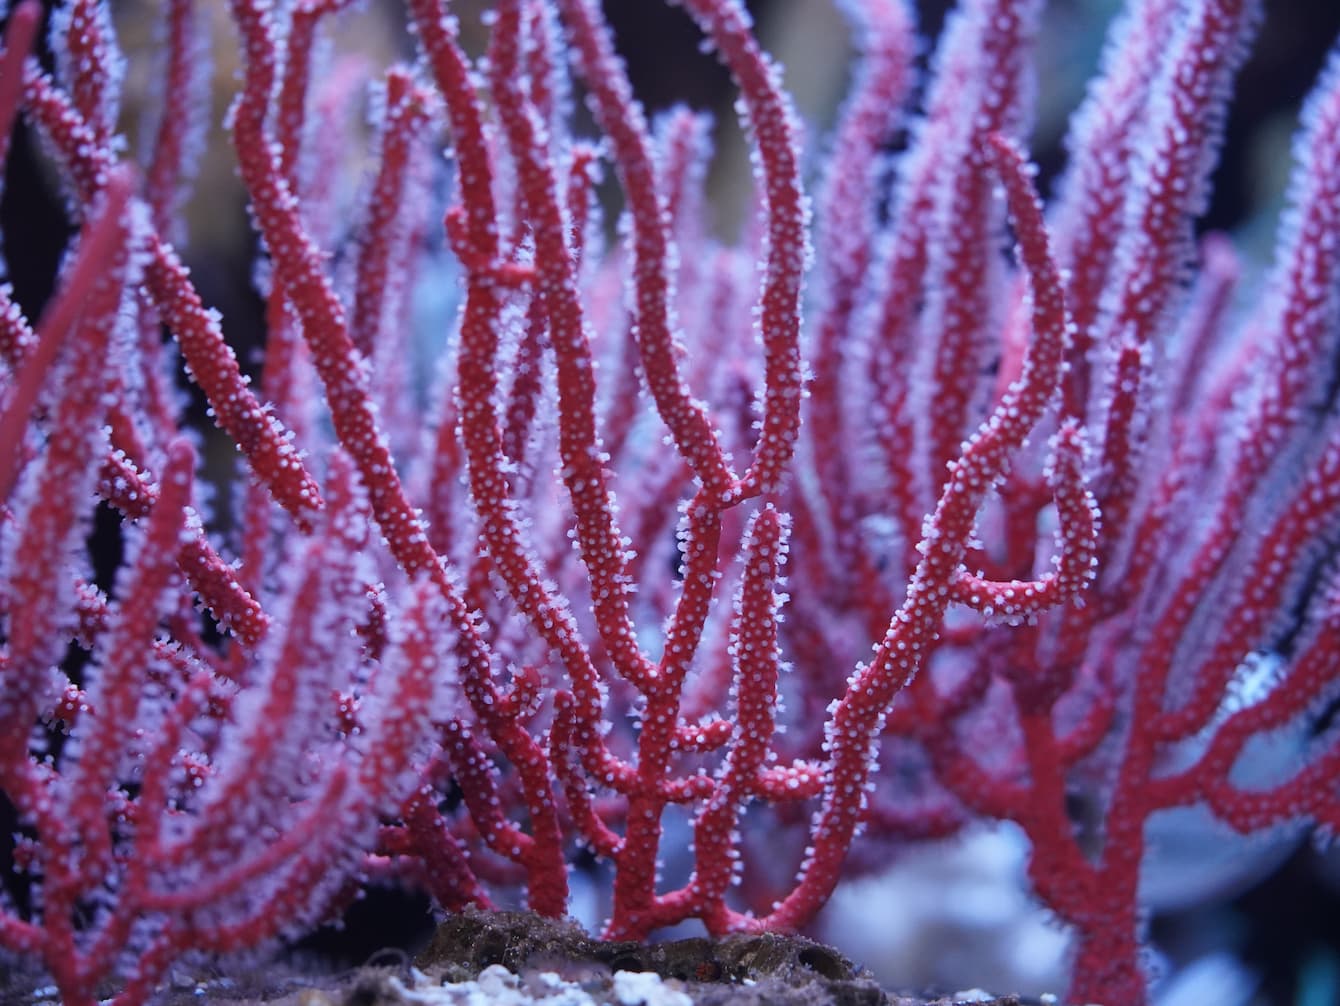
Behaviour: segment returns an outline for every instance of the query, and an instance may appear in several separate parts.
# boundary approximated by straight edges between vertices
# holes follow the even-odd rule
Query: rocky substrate
[[[771,934],[682,939],[648,945],[594,940],[573,923],[542,918],[526,912],[468,912],[442,922],[426,949],[415,960],[392,952],[367,965],[339,974],[315,977],[289,963],[245,971],[236,968],[207,977],[179,972],[159,1000],[168,1006],[205,1003],[238,1006],[263,1003],[275,1006],[871,1006],[947,1006],[970,1003],[991,1006],[1049,1006],[1055,998],[994,997],[975,989],[947,995],[907,995],[884,990],[872,977],[832,948],[804,938]],[[56,1003],[55,990],[39,990],[25,999],[36,1004]]]

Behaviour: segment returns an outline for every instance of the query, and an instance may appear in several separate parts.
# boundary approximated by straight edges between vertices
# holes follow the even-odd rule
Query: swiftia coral
[[[419,60],[372,83],[375,165],[353,205],[334,175],[363,69],[318,54],[317,38],[345,0],[230,0],[245,68],[228,122],[262,253],[267,329],[259,392],[252,388],[181,259],[183,192],[208,108],[198,56],[204,19],[190,0],[167,2],[163,102],[147,163],[133,167],[117,129],[122,68],[108,3],[64,0],[53,19],[55,72],[28,58],[41,14],[31,0],[11,11],[0,68],[0,144],[19,112],[43,137],[81,231],[36,326],[0,289],[0,791],[20,821],[13,894],[0,903],[0,945],[43,962],[69,1004],[90,1004],[110,977],[122,1003],[143,1002],[182,953],[233,951],[311,928],[372,877],[419,883],[449,912],[519,886],[540,913],[566,911],[570,855],[580,843],[610,866],[610,937],[633,938],[694,918],[714,933],[803,927],[871,846],[946,836],[974,818],[1015,821],[1029,841],[1032,888],[1076,936],[1072,999],[1117,1004],[1145,1001],[1138,883],[1148,821],[1164,809],[1200,804],[1236,830],[1340,823],[1340,741],[1306,727],[1339,692],[1340,586],[1331,556],[1340,519],[1340,431],[1332,380],[1340,335],[1340,57],[1332,57],[1307,108],[1277,261],[1255,312],[1231,317],[1237,264],[1221,238],[1193,241],[1234,75],[1260,14],[1254,0],[1130,0],[1070,137],[1070,167],[1046,215],[1025,157],[1040,0],[964,0],[940,39],[918,113],[912,116],[914,24],[901,0],[848,0],[859,64],[810,209],[802,188],[799,132],[781,81],[737,0],[681,0],[736,82],[757,168],[757,221],[736,246],[715,240],[704,215],[705,123],[681,109],[649,127],[595,0],[500,0],[483,59],[468,58],[442,0],[410,0]],[[200,435],[177,400],[181,377],[195,381],[245,469],[232,522],[210,513],[194,472]],[[98,583],[85,541],[97,506],[117,511],[129,554],[112,587]],[[607,236],[596,192],[606,162],[623,192],[618,238]],[[1258,746],[1290,727],[1292,749],[1277,775],[1249,774]],[[606,141],[597,147],[570,131],[578,84]],[[664,856],[691,835],[692,863],[678,887],[660,878]],[[1101,812],[1082,836],[1067,797],[1079,788]],[[794,839],[793,881],[769,868]]]

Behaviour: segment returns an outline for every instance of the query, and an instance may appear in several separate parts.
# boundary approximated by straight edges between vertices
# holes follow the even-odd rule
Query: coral
[[[1340,743],[1324,712],[1336,699],[1340,432],[1334,378],[1340,324],[1340,55],[1331,58],[1305,111],[1275,264],[1252,311],[1233,310],[1240,270],[1227,238],[1195,239],[1233,83],[1261,13],[1253,0],[1130,0],[1069,136],[1069,167],[1045,211],[1026,156],[1040,0],[964,0],[943,31],[915,106],[915,26],[900,0],[847,0],[859,63],[807,200],[800,132],[781,78],[737,0],[681,0],[737,87],[757,178],[751,222],[734,244],[712,234],[703,118],[680,109],[648,124],[595,0],[501,0],[482,55],[469,56],[443,0],[410,0],[415,63],[384,66],[323,40],[346,0],[230,0],[241,74],[226,122],[261,252],[255,279],[264,303],[263,361],[254,384],[183,259],[192,164],[211,114],[202,69],[209,5],[165,3],[160,100],[143,163],[127,156],[120,103],[127,79],[108,3],[65,0],[50,19],[54,69],[30,57],[41,11],[27,0],[10,12],[0,64],[0,138],[18,115],[40,136],[78,229],[50,302],[34,320],[0,291],[0,792],[18,820],[14,880],[0,904],[0,946],[43,963],[68,1003],[145,1001],[179,955],[234,952],[309,930],[379,879],[422,886],[449,913],[515,896],[548,917],[568,909],[570,863],[585,847],[611,878],[607,938],[637,940],[689,919],[715,934],[797,930],[813,918],[843,876],[870,868],[890,846],[948,836],[972,820],[1014,821],[1029,841],[1032,892],[1075,934],[1073,1000],[1138,1004],[1146,995],[1139,875],[1152,817],[1196,805],[1240,832],[1340,825]],[[240,477],[223,507],[198,469],[219,434],[236,448]],[[94,514],[112,515],[126,556],[109,578],[88,546]],[[205,423],[184,405],[186,379],[209,405]],[[603,140],[579,135],[578,90]],[[34,235],[5,235],[11,262]],[[354,124],[366,95],[371,135]]]

